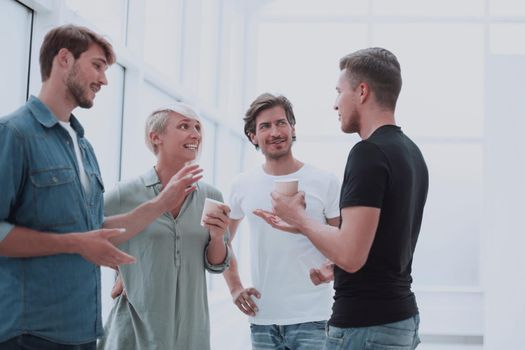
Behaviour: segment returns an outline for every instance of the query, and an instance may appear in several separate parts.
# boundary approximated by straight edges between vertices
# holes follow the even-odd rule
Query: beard
[[[291,143],[285,148],[283,147],[282,149],[273,151],[264,150],[260,149],[266,158],[273,160],[277,160],[289,154],[291,150],[292,145]]]
[[[78,72],[79,70],[77,65],[75,64],[72,69],[69,73],[66,79],[66,84],[67,90],[73,99],[79,107],[90,109],[93,105],[93,101],[87,97],[86,88],[82,85],[78,76]]]

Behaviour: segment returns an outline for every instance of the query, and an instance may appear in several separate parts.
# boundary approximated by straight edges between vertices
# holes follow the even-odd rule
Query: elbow
[[[366,262],[366,258],[352,257],[347,257],[349,258],[341,259],[341,260],[337,265],[337,266],[345,271],[345,272],[350,273],[355,273],[357,272],[364,266]]]

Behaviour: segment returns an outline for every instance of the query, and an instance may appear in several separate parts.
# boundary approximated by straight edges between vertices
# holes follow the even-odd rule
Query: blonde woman
[[[119,247],[124,251],[136,257],[138,261],[132,265],[120,267],[120,273],[113,295],[117,298],[106,323],[106,334],[98,345],[99,349],[151,350],[160,349],[206,350],[210,348],[210,334],[205,270],[214,273],[221,273],[226,269],[230,258],[227,242],[228,238],[229,208],[224,205],[204,218],[204,227],[199,225],[205,197],[223,202],[222,194],[218,190],[199,180],[188,188],[185,197],[180,199],[171,212],[165,213],[138,235]],[[155,111],[147,118],[145,132],[147,146],[155,154],[157,161],[154,167],[138,178],[118,185],[105,199],[105,215],[113,215],[128,211],[132,208],[157,196],[173,177],[201,177],[202,170],[194,163],[198,157],[202,142],[202,127],[198,116],[189,106],[177,104],[172,107]]]

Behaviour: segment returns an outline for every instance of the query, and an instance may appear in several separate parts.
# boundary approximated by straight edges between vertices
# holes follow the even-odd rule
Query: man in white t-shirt
[[[230,198],[231,212],[230,234],[232,240],[243,217],[247,217],[250,226],[251,242],[250,253],[253,288],[245,288],[240,280],[236,258],[231,259],[230,268],[224,274],[235,304],[241,311],[250,316],[252,345],[253,349],[318,350],[324,345],[326,321],[330,314],[333,294],[330,282],[333,278],[332,265],[326,262],[324,256],[302,235],[285,234],[282,230],[293,232],[294,228],[283,225],[279,218],[271,214],[271,193],[274,187],[274,181],[290,178],[298,179],[299,189],[306,193],[306,211],[321,223],[325,223],[335,226],[339,225],[339,199],[340,183],[334,175],[297,160],[292,153],[292,144],[295,139],[295,119],[291,103],[283,96],[276,96],[266,93],[259,96],[250,106],[244,119],[246,136],[265,157],[264,164],[238,176],[234,181]]]

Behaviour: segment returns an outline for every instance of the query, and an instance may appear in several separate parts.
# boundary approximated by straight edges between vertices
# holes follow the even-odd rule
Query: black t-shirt
[[[411,271],[412,259],[419,233],[428,189],[428,171],[423,157],[418,147],[397,126],[387,124],[377,129],[369,138],[358,143],[352,148],[347,161],[340,199],[340,208],[355,206],[375,207],[381,209],[378,227],[365,265],[356,273],[349,273],[336,266],[334,283],[335,293],[333,311],[329,324],[338,327],[364,327],[400,321],[415,315],[418,311],[415,297],[411,290]]]

